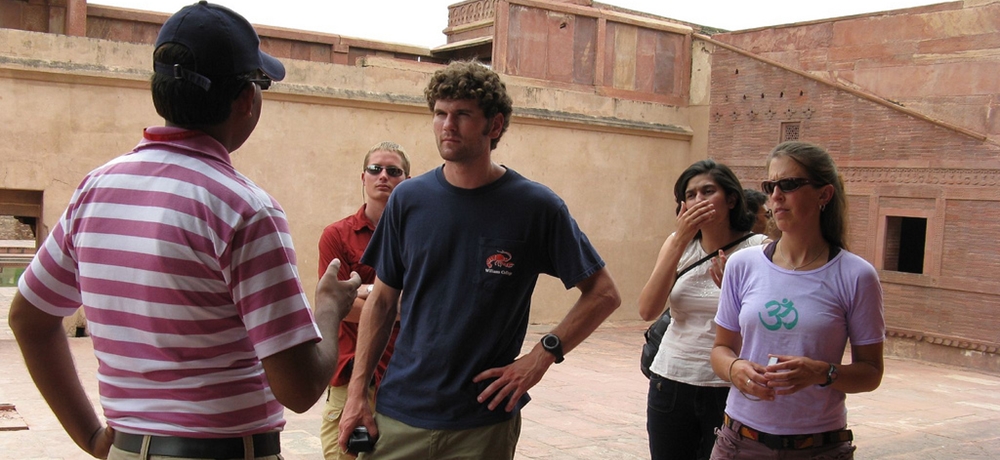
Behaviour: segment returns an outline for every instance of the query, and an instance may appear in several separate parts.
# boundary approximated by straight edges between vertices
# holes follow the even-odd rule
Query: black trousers
[[[705,460],[710,457],[716,436],[714,430],[722,425],[726,401],[730,387],[709,387],[695,386],[670,380],[653,373],[650,382],[647,404],[647,429],[652,460]]]

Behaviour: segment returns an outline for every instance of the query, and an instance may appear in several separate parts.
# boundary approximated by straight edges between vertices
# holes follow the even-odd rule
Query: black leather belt
[[[162,456],[207,459],[241,459],[245,458],[243,438],[194,438],[150,436],[148,454]],[[258,457],[276,455],[280,453],[280,434],[276,431],[253,435],[253,456]],[[124,451],[140,454],[144,436],[120,432],[115,432],[114,446]]]
[[[759,431],[749,427],[731,418],[728,414],[724,414],[724,425],[738,433],[741,437],[759,442],[772,449],[802,449],[813,448],[831,444],[853,441],[853,431],[845,429],[814,434],[792,435],[775,435]]]

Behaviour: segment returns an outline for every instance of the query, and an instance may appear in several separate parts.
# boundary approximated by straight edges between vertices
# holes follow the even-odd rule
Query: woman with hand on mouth
[[[702,160],[688,167],[676,181],[674,189],[677,217],[676,229],[664,242],[651,275],[639,297],[640,313],[644,320],[657,319],[669,304],[673,323],[666,331],[651,365],[648,395],[647,422],[651,458],[655,460],[670,459],[696,460],[708,458],[715,440],[715,430],[721,425],[728,389],[728,383],[713,374],[709,359],[714,337],[714,318],[718,305],[719,288],[727,254],[762,243],[764,236],[750,233],[755,218],[747,209],[741,184],[729,168],[712,160]]]

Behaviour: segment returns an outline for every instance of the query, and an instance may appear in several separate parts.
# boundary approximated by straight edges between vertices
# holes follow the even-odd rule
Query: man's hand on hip
[[[547,370],[555,361],[553,355],[543,349],[539,343],[527,354],[517,359],[512,363],[504,367],[488,369],[475,376],[473,382],[477,383],[492,378],[497,378],[476,398],[481,404],[489,400],[488,409],[495,410],[506,397],[510,398],[504,409],[508,412],[513,411],[519,399],[531,388],[539,382]]]

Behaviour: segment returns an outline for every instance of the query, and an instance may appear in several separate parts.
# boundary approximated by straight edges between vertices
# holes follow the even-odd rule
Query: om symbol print
[[[766,319],[761,312],[758,315],[760,320],[764,327],[769,330],[774,331],[779,330],[781,327],[790,330],[796,326],[798,319],[798,314],[791,301],[783,298],[781,302],[775,301],[771,301],[765,304],[766,313],[768,314]]]

